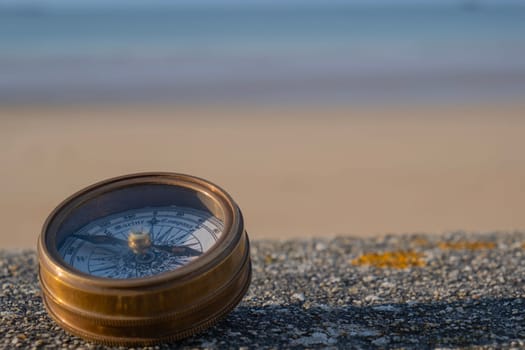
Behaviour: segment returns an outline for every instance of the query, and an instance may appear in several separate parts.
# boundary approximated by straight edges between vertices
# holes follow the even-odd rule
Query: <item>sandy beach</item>
[[[498,105],[389,107],[233,107],[149,106],[60,106],[0,107],[0,208],[4,231],[0,237],[0,248],[24,247],[33,248],[43,222],[52,209],[67,196],[92,183],[110,177],[141,171],[170,171],[192,174],[213,181],[226,189],[239,204],[245,216],[250,237],[258,239],[345,235],[360,236],[413,232],[439,233],[452,230],[484,231],[525,230],[525,137],[525,105],[503,103]]]

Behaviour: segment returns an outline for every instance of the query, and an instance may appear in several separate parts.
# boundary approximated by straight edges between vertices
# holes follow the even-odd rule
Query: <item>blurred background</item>
[[[0,214],[4,226],[0,247],[33,247],[46,215],[67,196],[91,183],[113,176],[142,171],[168,171],[188,173],[214,181],[231,193],[245,214],[250,235],[258,239],[342,235],[374,235],[409,232],[524,230],[525,222],[525,5],[522,1],[498,0],[371,0],[300,0],[200,0],[194,1],[0,0]]]

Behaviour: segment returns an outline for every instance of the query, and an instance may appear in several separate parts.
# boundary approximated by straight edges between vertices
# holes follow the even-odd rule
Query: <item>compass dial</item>
[[[176,269],[189,263],[210,249],[220,237],[223,230],[223,222],[208,212],[181,206],[168,206],[164,207],[151,207],[129,210],[97,219],[69,235],[63,242],[59,248],[59,253],[64,261],[78,270],[93,276],[117,279],[139,278],[151,276]]]

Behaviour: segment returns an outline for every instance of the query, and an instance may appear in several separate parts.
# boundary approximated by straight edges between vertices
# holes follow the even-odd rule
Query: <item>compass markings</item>
[[[170,228],[166,230],[161,234],[160,232],[162,232],[162,228],[166,226],[161,226],[161,230],[160,230],[158,236],[154,239],[160,242],[164,242],[166,236],[169,235],[174,228],[174,226],[168,227]]]
[[[111,265],[106,265],[106,266],[101,268],[95,269],[90,269],[89,273],[94,273],[107,271],[113,268],[113,266]]]

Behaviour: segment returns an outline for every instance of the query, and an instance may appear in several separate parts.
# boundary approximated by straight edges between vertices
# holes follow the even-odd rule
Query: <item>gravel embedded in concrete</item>
[[[342,237],[330,240],[252,241],[253,280],[249,291],[240,305],[222,321],[207,331],[178,343],[162,344],[151,348],[355,348],[502,348],[525,347],[525,233],[466,234],[455,233],[441,236],[421,235],[387,236],[383,238],[363,239]],[[37,259],[34,251],[0,251],[0,348],[45,348],[88,349],[104,347],[67,334],[49,319],[43,307],[37,277]],[[412,252],[421,258],[417,265],[400,269],[388,262],[380,267],[366,265],[380,259],[401,259],[402,254],[383,255],[387,252]]]

